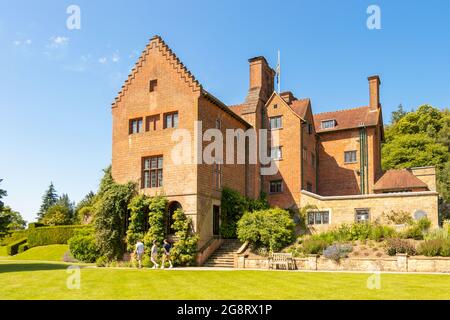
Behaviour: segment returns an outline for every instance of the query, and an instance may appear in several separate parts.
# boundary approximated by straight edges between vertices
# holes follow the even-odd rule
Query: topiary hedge
[[[19,244],[18,251],[19,254],[24,252],[24,251],[28,250],[29,246],[28,248],[28,243],[24,243],[20,245]]]
[[[33,229],[29,231],[28,238],[28,242],[29,248],[40,246],[55,244],[67,244],[68,240],[74,235],[76,231],[87,227],[88,226],[74,225],[69,225],[67,226],[60,226],[42,227]]]
[[[7,235],[0,241],[0,245],[5,246],[9,245],[16,241],[27,237],[28,235],[28,230],[19,230],[17,231],[11,232]]]
[[[6,251],[7,249],[7,254],[12,256],[18,253],[19,246],[27,242],[27,238],[23,238],[18,240],[14,242],[13,242],[7,246]]]

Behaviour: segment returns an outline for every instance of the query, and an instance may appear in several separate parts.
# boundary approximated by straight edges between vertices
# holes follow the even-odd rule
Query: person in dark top
[[[171,245],[166,238],[165,240],[164,238],[163,251],[163,257],[161,267],[161,269],[164,269],[165,265],[165,262],[167,259],[170,265],[170,269],[173,267],[172,262],[170,256]]]

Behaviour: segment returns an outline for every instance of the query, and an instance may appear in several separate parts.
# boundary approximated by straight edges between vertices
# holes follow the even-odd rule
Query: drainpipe
[[[361,194],[367,194],[368,192],[368,186],[369,182],[368,175],[368,155],[367,136],[367,132],[366,127],[362,125],[360,128],[360,176]]]
[[[366,172],[366,176],[365,174],[366,180],[366,194],[369,194],[369,164],[368,149],[367,130],[366,126],[364,129],[365,143],[365,156]]]
[[[301,119],[300,121],[300,125],[301,131],[300,129],[301,141],[300,155],[301,163],[301,178],[300,176],[301,182],[301,190],[305,189],[304,188],[304,165],[305,165],[303,156],[304,148],[304,142],[303,133],[304,123]]]
[[[364,174],[365,176],[364,165],[364,147],[363,149],[364,144],[363,129],[361,126],[359,134],[360,150],[360,184],[361,194],[364,194],[365,192],[364,181],[365,183]]]

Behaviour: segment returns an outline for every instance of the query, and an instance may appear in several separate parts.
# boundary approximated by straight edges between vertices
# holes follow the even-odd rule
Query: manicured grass
[[[36,247],[30,249],[22,253],[12,256],[6,257],[1,257],[4,259],[13,260],[30,260],[53,261],[63,261],[64,252],[68,251],[68,245],[63,245],[55,244],[57,245],[52,245]],[[6,256],[6,249],[5,251],[5,256]],[[0,256],[2,256],[1,251]]]
[[[179,270],[123,269],[84,267],[80,270],[81,288],[69,290],[66,285],[68,278],[72,275],[65,270],[70,264],[60,263],[51,263],[8,261],[2,261],[0,267],[1,299],[450,299],[450,275],[394,274],[380,274],[381,289],[367,289],[367,281],[371,274],[286,272],[280,271],[221,271]]]
[[[0,246],[0,257],[7,256],[7,253],[6,246]]]

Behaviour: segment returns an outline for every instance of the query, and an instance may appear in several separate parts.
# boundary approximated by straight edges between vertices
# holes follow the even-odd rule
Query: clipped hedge
[[[25,252],[27,249],[28,251],[29,246],[28,248],[28,243],[26,243],[19,245],[18,250],[18,252],[19,254]]]
[[[67,244],[69,239],[74,235],[76,231],[87,227],[89,226],[83,225],[70,225],[66,226],[59,226],[41,227],[30,230],[28,236],[28,242],[29,248],[40,246],[55,244]]]
[[[23,238],[21,239],[16,241],[8,245],[6,249],[7,250],[7,254],[11,256],[17,254],[18,252],[19,246],[27,242],[27,238]]]
[[[0,245],[6,246],[11,244],[19,240],[27,237],[28,235],[28,230],[16,230],[18,231],[8,232],[8,234],[0,241]]]
[[[29,223],[28,225],[28,229],[34,229],[39,227],[43,227],[46,226],[42,223],[35,222],[33,223]]]

